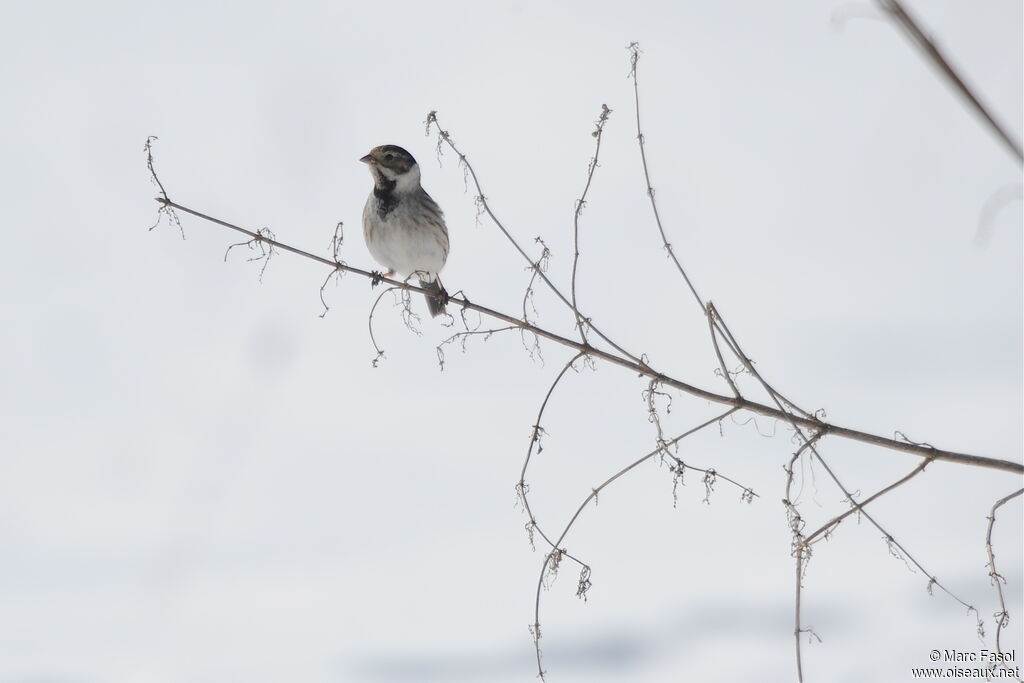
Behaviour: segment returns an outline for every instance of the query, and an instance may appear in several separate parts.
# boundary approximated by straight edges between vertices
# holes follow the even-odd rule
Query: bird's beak
[[[373,157],[369,154],[367,154],[360,159],[360,161],[364,163],[368,163],[368,164],[373,162]]]

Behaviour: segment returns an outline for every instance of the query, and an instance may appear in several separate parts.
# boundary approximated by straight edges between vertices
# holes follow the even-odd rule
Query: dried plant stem
[[[704,301],[700,296],[676,255],[672,245],[668,239],[661,220],[655,196],[655,192],[651,182],[646,155],[645,140],[641,127],[639,90],[637,74],[637,67],[640,53],[639,44],[634,42],[628,48],[631,54],[631,67],[629,75],[633,81],[634,91],[634,101],[636,117],[636,130],[647,194],[649,198],[657,227],[665,249],[701,309],[705,307]]]
[[[802,621],[802,582],[807,560],[806,555],[808,550],[804,540],[803,530],[804,522],[796,504],[793,489],[795,481],[794,469],[796,463],[806,450],[813,448],[813,444],[821,437],[821,433],[814,433],[802,443],[792,455],[784,469],[786,476],[785,492],[783,501],[792,538],[791,545],[795,563],[794,639],[798,682],[803,683],[801,634],[806,631],[814,632],[804,628]]]
[[[573,220],[573,241],[574,249],[571,276],[571,295],[572,307],[581,339],[584,343],[588,342],[586,335],[586,325],[589,321],[583,318],[578,308],[577,289],[577,273],[580,254],[579,245],[579,222],[593,179],[598,164],[604,127],[611,112],[607,105],[602,105],[602,109],[592,135],[596,139],[594,154],[589,164],[584,190],[576,203]]]
[[[891,15],[919,48],[967,101],[972,108],[978,113],[1005,146],[1016,158],[1020,162],[1024,162],[1024,151],[1019,140],[1015,139],[1004,126],[999,123],[990,111],[964,80],[936,44],[921,27],[919,22],[911,15],[899,0],[876,0],[881,9]]]
[[[996,590],[999,605],[999,609],[994,615],[996,623],[996,632],[995,641],[997,653],[1003,654],[1001,639],[1002,632],[1009,622],[1009,613],[1006,606],[1003,590],[1005,579],[996,568],[992,538],[993,530],[996,519],[996,510],[1011,500],[1024,494],[1024,487],[1000,499],[994,504],[988,517],[985,545],[988,559],[989,577]],[[1007,667],[1005,660],[1002,666]],[[1018,676],[1017,680],[1021,680]]]
[[[545,675],[542,664],[542,654],[539,643],[541,594],[547,577],[552,569],[552,564],[560,562],[564,558],[569,558],[578,563],[584,570],[581,580],[589,580],[589,566],[571,555],[560,546],[585,509],[591,502],[596,501],[601,491],[640,465],[663,453],[666,449],[675,445],[687,437],[711,425],[719,422],[735,412],[736,407],[717,415],[665,442],[609,477],[598,486],[592,489],[590,494],[582,501],[563,529],[556,541],[552,542],[544,536],[553,549],[547,554],[542,564],[536,590],[534,623],[532,629],[535,635],[534,640],[539,677],[544,681]],[[744,496],[756,496],[751,490],[729,478],[718,476],[744,491]],[[705,472],[710,471],[697,468],[690,468]]]
[[[832,519],[812,533],[806,536],[803,541],[804,545],[810,545],[828,536],[834,528],[840,524],[843,520],[879,498],[902,485],[923,471],[932,461],[927,459],[921,462],[910,472],[902,478],[880,490],[855,506],[851,505],[850,509]]]
[[[590,320],[586,315],[571,302],[540,268],[537,261],[533,260],[494,213],[483,191],[475,170],[466,157],[455,144],[448,132],[441,127],[434,110],[427,115],[426,123],[428,132],[431,126],[436,127],[438,138],[438,150],[445,143],[458,157],[460,162],[469,174],[477,191],[477,201],[487,215],[508,241],[527,263],[553,294],[580,318]],[[613,341],[590,321],[586,326],[599,338],[628,359],[639,364],[641,359],[627,351]]]
[[[516,490],[528,518],[528,528],[531,532],[536,530],[553,549],[556,545],[548,538],[540,527],[530,506],[528,493],[529,487],[526,481],[526,475],[532,458],[536,449],[539,452],[544,431],[542,424],[545,411],[553,393],[567,373],[584,354],[580,352],[573,356],[562,368],[548,389],[538,411],[537,417],[531,431],[531,438],[521,471],[520,479],[516,485]]]
[[[451,297],[450,302],[454,305],[503,321],[516,328],[530,332],[540,337],[583,353],[590,357],[608,362],[657,381],[661,384],[709,401],[796,424],[826,434],[870,444],[893,450],[943,461],[1024,474],[1024,465],[1011,461],[941,449],[925,444],[907,442],[832,424],[813,417],[787,414],[784,410],[740,397],[719,394],[674,378],[656,370],[643,361],[617,355],[558,334],[515,317],[459,297]],[[161,205],[247,235],[254,240],[319,263],[341,272],[350,273],[397,288],[427,294],[431,293],[414,284],[384,277],[378,272],[358,268],[311,253],[195,210],[173,201],[157,198]]]
[[[717,324],[717,312],[710,301],[706,308],[706,317],[708,321],[710,338],[711,337],[716,357],[719,363],[719,369],[734,395],[739,398],[741,394],[735,383],[723,357],[720,346],[718,342],[719,334],[719,328]]]

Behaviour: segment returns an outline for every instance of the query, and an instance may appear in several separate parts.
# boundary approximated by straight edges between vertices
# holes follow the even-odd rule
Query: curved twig
[[[985,546],[988,559],[989,577],[996,590],[999,604],[999,610],[993,614],[996,621],[996,633],[995,640],[997,653],[1002,655],[1001,638],[1002,631],[1009,623],[1009,614],[1007,610],[1002,587],[1006,579],[996,570],[995,558],[992,541],[993,528],[996,520],[995,511],[1011,500],[1024,494],[1024,487],[998,500],[991,509],[990,514],[987,518],[988,522]],[[1000,657],[1000,661],[1004,667],[1008,668],[1006,661]],[[1020,669],[1017,668],[1018,675],[1016,680],[1021,680],[1019,674]]]
[[[575,206],[573,224],[573,240],[574,250],[571,277],[571,295],[573,312],[576,318],[576,323],[583,343],[588,343],[585,326],[589,322],[583,318],[579,312],[576,286],[578,265],[580,253],[579,246],[579,222],[598,163],[604,126],[611,112],[607,105],[602,104],[602,109],[592,135],[596,140],[594,154],[589,163],[585,187]]]

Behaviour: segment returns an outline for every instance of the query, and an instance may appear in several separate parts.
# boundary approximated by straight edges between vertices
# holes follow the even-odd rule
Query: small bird
[[[404,276],[417,275],[420,287],[432,291],[426,296],[429,312],[434,317],[444,313],[447,294],[439,281],[439,273],[445,264],[449,250],[449,237],[441,209],[420,184],[420,168],[413,156],[403,148],[395,145],[383,145],[374,148],[359,161],[367,164],[374,179],[374,187],[367,200],[363,214],[363,231],[366,244],[372,257],[388,270],[383,276],[391,278],[396,272]]]

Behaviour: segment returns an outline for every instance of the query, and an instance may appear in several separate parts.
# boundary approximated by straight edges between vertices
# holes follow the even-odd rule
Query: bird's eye
[[[395,156],[391,153],[386,153],[384,157],[384,160],[389,162],[393,160]]]

